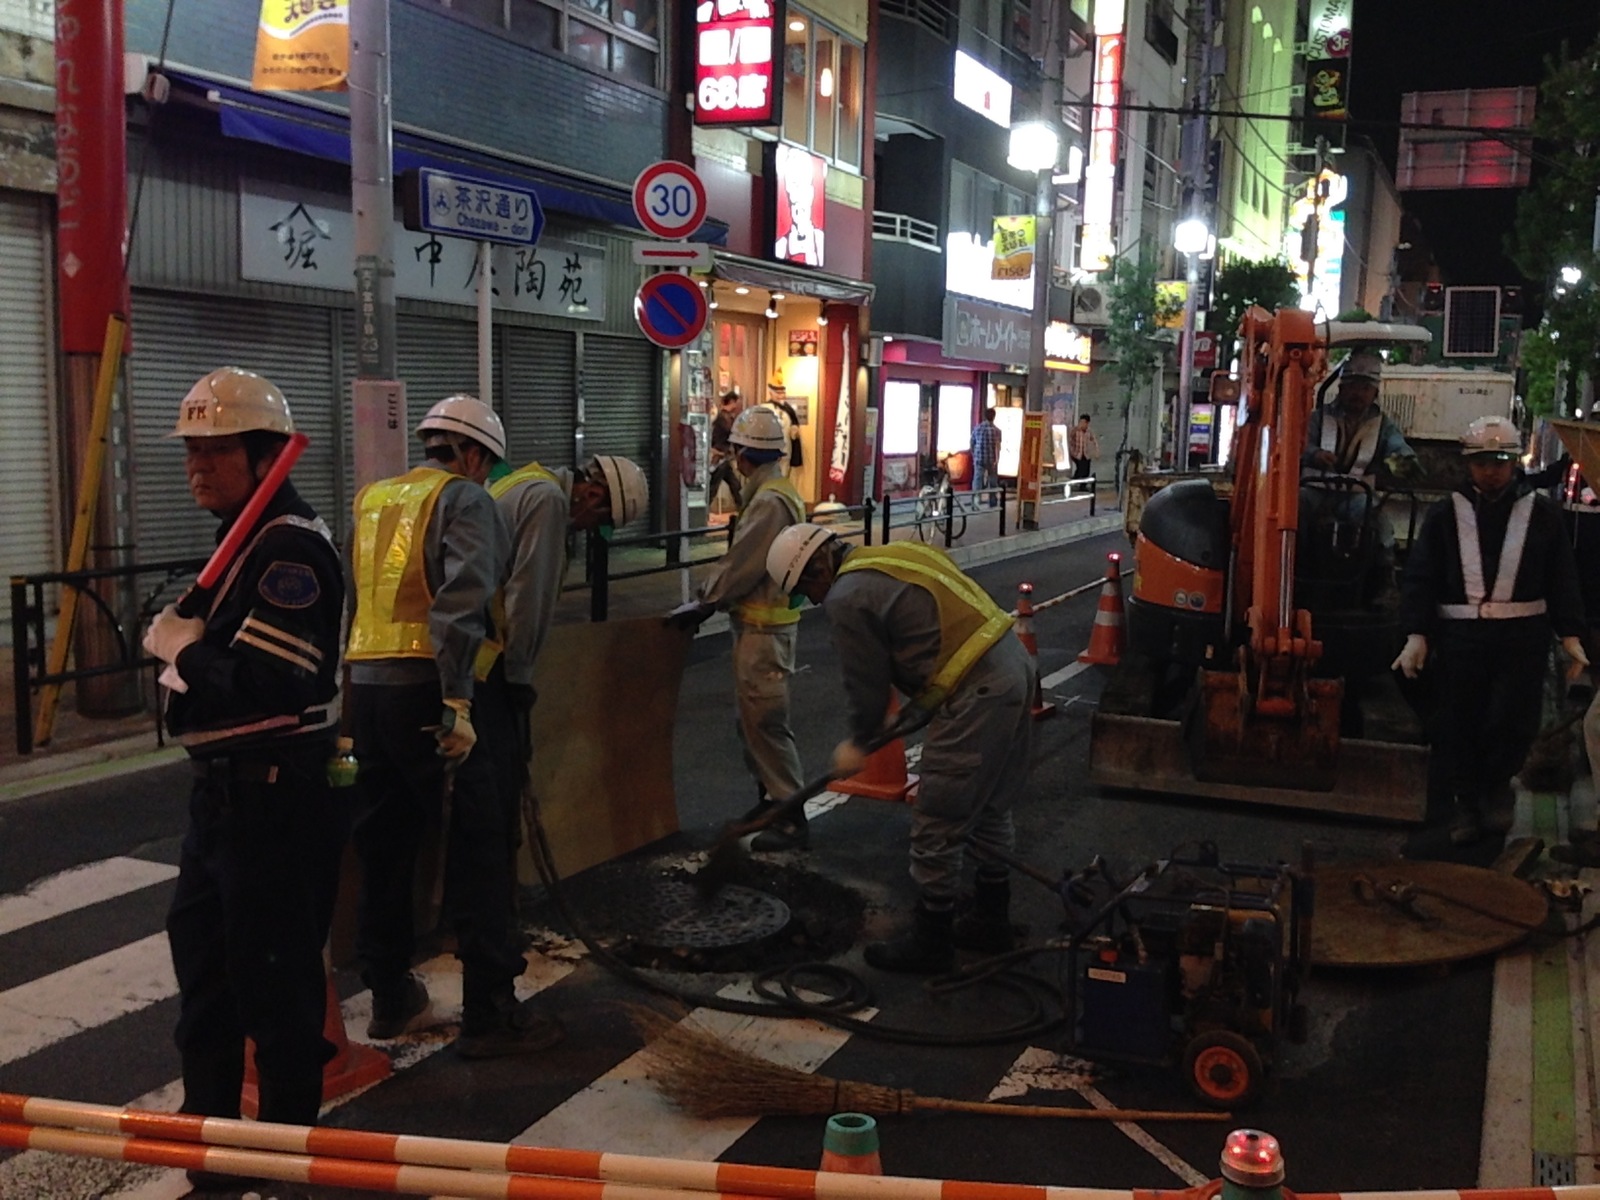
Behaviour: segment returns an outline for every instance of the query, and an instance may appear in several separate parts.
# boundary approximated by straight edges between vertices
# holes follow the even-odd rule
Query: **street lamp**
[[[1582,280],[1582,269],[1572,265],[1562,266],[1559,273],[1563,282],[1570,286],[1575,286]]]
[[[1060,152],[1060,136],[1050,122],[1035,120],[1014,125],[1010,130],[1007,163],[1015,169],[1035,173],[1035,231],[1033,277],[1033,310],[1031,322],[1025,412],[1042,412],[1044,407],[1045,363],[1044,336],[1048,323],[1052,257],[1052,233],[1055,197],[1052,180]],[[1022,529],[1038,528],[1038,465],[1023,463],[1019,466],[1018,489],[1018,524]]]
[[[1174,247],[1186,257],[1186,291],[1181,338],[1179,396],[1174,415],[1176,439],[1173,468],[1180,471],[1187,468],[1189,456],[1189,431],[1192,394],[1195,329],[1198,305],[1199,257],[1211,246],[1212,233],[1203,219],[1192,215],[1177,223],[1173,232]]]

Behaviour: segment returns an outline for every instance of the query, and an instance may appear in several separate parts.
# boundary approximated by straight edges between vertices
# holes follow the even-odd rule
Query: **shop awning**
[[[802,267],[790,267],[783,264],[750,258],[727,251],[715,251],[713,259],[712,277],[735,283],[819,299],[828,302],[869,304],[874,293],[873,284]]]
[[[510,187],[535,190],[545,210],[603,223],[639,229],[627,189],[581,180],[548,169],[518,163],[399,129],[394,132],[393,169],[396,174],[423,167],[468,174]],[[254,91],[187,72],[168,69],[164,74],[178,87],[203,95],[217,107],[223,135],[344,164],[350,163],[349,118],[345,113]],[[696,239],[721,245],[727,241],[727,226],[721,222],[707,221]]]

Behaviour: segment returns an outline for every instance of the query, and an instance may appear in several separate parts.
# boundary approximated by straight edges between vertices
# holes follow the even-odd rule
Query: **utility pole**
[[[352,209],[355,227],[355,279],[356,377],[353,385],[355,486],[405,472],[408,425],[403,382],[398,381],[394,284],[391,78],[390,65],[390,0],[363,0],[350,6],[350,113]]]

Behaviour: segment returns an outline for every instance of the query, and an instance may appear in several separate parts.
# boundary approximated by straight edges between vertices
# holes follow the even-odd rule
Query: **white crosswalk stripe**
[[[118,857],[66,871],[43,880],[20,894],[0,898],[0,936],[63,914],[176,878],[178,871],[175,866],[127,857]]]

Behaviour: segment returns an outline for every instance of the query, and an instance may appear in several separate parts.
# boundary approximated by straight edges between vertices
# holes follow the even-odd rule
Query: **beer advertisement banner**
[[[991,278],[997,280],[1023,280],[1032,276],[1037,218],[1030,216],[996,216],[993,223],[993,253]]]
[[[259,20],[251,87],[257,90],[301,91],[346,91],[349,66],[349,0],[262,0]]]

